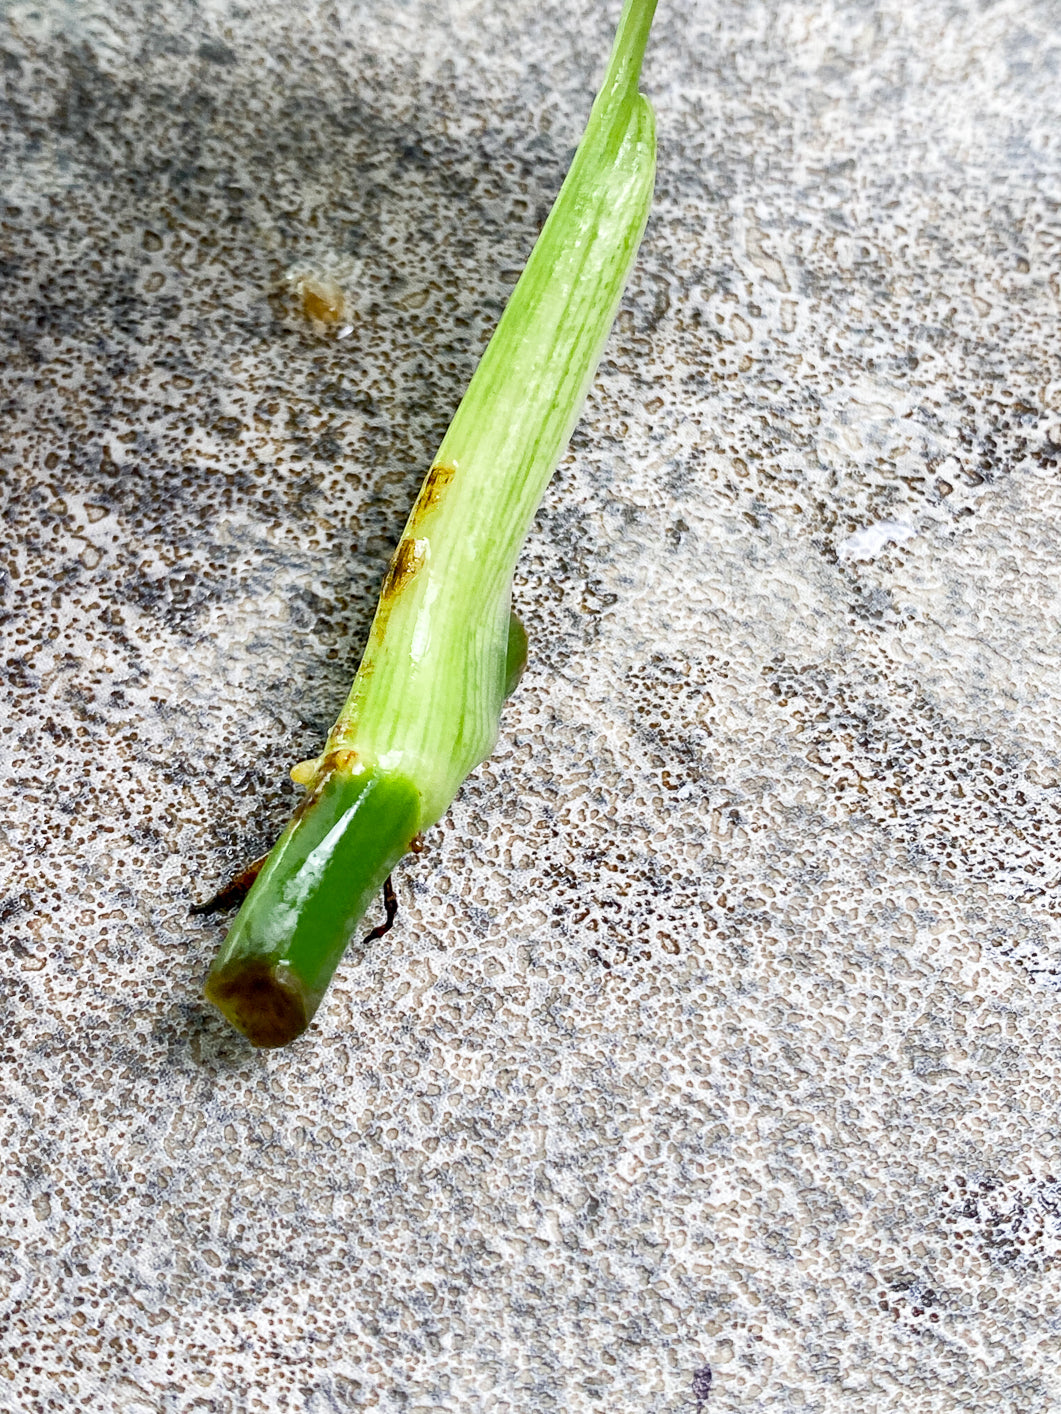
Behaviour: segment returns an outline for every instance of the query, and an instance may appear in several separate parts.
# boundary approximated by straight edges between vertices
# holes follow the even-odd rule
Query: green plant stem
[[[610,329],[647,219],[655,168],[654,117],[636,86],[656,0],[626,0],[605,80],[560,193],[423,484],[386,575],[362,664],[322,754],[295,772],[311,792],[255,882],[207,981],[207,996],[257,1045],[283,1044],[306,1027],[366,903],[415,835],[440,819],[469,773],[494,749],[503,702],[525,653],[525,637],[510,613],[514,566],[537,506],[572,430]]]

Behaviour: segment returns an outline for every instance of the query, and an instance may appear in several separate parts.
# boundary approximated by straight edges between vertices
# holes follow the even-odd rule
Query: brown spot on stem
[[[348,772],[352,773],[359,758],[357,751],[349,748],[338,748],[327,753],[322,759],[318,768],[317,776],[328,776],[341,772]]]
[[[446,490],[456,473],[456,466],[440,462],[432,465],[421,488],[413,509],[412,522],[415,526],[441,503]]]
[[[313,767],[312,775],[303,778],[297,783],[309,785],[308,792],[296,807],[292,818],[296,820],[301,818],[320,797],[333,774],[345,772],[354,775],[359,757],[357,751],[346,748],[337,748],[306,764]]]
[[[299,979],[288,968],[257,959],[237,959],[207,978],[204,995],[256,1048],[276,1048],[288,1044],[305,1031],[315,1009]]]
[[[391,561],[381,592],[381,600],[385,601],[397,597],[413,578],[424,562],[425,557],[423,542],[409,536],[404,536],[400,542]]]

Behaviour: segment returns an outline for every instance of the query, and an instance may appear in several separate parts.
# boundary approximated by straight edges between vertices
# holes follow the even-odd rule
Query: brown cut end
[[[284,1046],[298,1037],[308,1026],[314,1010],[304,989],[288,968],[259,960],[238,960],[230,963],[219,972],[208,977],[203,995],[257,1048],[273,1048]]]

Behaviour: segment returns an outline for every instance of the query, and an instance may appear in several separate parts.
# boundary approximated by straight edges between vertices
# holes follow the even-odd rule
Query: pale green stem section
[[[422,799],[421,829],[435,822],[448,808],[466,775],[494,749],[504,690],[511,582],[518,555],[544,490],[569,438],[607,338],[646,223],[655,171],[655,122],[649,103],[636,92],[642,57],[656,0],[626,0],[605,80],[568,176],[431,468],[391,564],[360,670],[325,750],[353,749],[365,765],[401,775],[416,785]]]

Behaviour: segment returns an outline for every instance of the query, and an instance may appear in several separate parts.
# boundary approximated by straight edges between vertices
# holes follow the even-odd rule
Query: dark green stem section
[[[287,1044],[308,1027],[357,924],[418,830],[420,795],[405,778],[360,766],[354,752],[335,752],[259,874],[207,978],[205,996],[257,1047],[275,1047]]]

